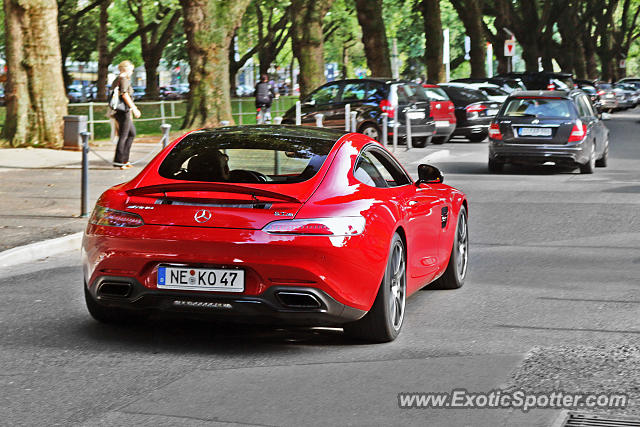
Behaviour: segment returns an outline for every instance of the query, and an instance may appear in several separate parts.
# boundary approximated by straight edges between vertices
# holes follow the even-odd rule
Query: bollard
[[[322,114],[318,114],[315,116],[316,126],[317,127],[323,127],[323,119],[324,115]]]
[[[301,125],[301,105],[300,101],[296,101],[295,108],[295,123],[298,127],[299,126]]]
[[[405,113],[406,121],[406,142],[407,148],[405,149],[410,150],[412,147],[412,143],[411,124],[411,120],[408,112]]]
[[[165,149],[169,142],[169,133],[171,128],[171,124],[163,124],[159,127],[161,127],[162,135],[162,145]]]
[[[394,109],[393,133],[393,152],[395,152],[397,148],[398,144],[398,134],[397,132],[398,128],[397,113]]]
[[[274,118],[274,124],[279,125],[282,123],[283,117],[279,116],[278,116]]]
[[[345,107],[345,131],[350,131],[350,104],[346,104]]]
[[[81,217],[86,218],[88,215],[89,200],[88,187],[88,179],[89,167],[88,163],[89,145],[89,138],[91,134],[85,131],[80,133],[82,140],[82,163],[81,186]]]
[[[351,122],[351,132],[356,132],[356,129],[357,125],[356,121],[357,111],[356,113],[355,111],[350,113],[351,119],[350,124]]]
[[[388,113],[382,113],[382,145],[386,148],[387,148],[388,142]]]

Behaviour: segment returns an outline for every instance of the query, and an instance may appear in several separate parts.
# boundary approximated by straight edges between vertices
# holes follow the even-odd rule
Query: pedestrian
[[[260,124],[271,121],[271,114],[270,110],[273,99],[276,95],[268,80],[268,76],[264,73],[261,77],[260,81],[255,88],[255,103],[257,111],[257,123]]]
[[[136,135],[136,129],[133,121],[133,117],[138,118],[142,115],[139,110],[135,105],[133,99],[133,89],[131,83],[131,77],[133,73],[134,66],[131,61],[126,60],[117,65],[120,73],[112,84],[112,91],[118,90],[118,94],[119,98],[117,107],[114,114],[115,119],[118,125],[118,140],[114,160],[114,167],[119,167],[124,170],[131,167],[129,160],[130,151],[134,139]]]

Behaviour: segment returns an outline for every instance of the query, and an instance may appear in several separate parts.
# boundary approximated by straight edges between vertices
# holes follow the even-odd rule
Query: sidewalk
[[[0,149],[0,252],[35,242],[81,232],[86,226],[87,218],[80,218],[81,176],[81,152],[74,151],[24,148],[14,149]],[[89,194],[91,211],[96,200],[104,190],[114,185],[132,179],[149,161],[145,161],[127,170],[121,170],[106,163],[90,152]],[[154,156],[161,148],[158,138],[145,138],[135,142],[131,152],[131,162],[147,156],[152,151]],[[108,160],[113,158],[115,146],[109,142],[102,142],[90,148]],[[48,254],[42,253],[43,259]]]

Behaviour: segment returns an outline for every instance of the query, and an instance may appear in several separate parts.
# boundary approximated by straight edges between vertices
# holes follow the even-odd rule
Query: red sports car
[[[181,316],[224,316],[250,322],[278,321],[301,325],[340,325],[352,336],[379,343],[395,339],[403,324],[406,297],[429,284],[439,288],[459,288],[465,280],[468,259],[467,202],[463,193],[442,183],[442,176],[435,166],[419,165],[419,180],[414,182],[396,159],[376,141],[364,135],[317,128],[263,125],[199,130],[187,134],[167,147],[132,181],[108,189],[98,200],[83,239],[84,290],[89,313],[100,322],[120,322],[155,313],[172,313]]]

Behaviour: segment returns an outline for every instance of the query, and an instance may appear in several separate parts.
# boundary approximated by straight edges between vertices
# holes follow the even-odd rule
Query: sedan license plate
[[[521,127],[523,128],[519,128],[519,136],[542,136],[547,137],[552,135],[552,129],[548,128],[535,128]]]
[[[436,121],[435,123],[436,127],[447,127],[449,126],[449,122],[447,121]]]
[[[488,115],[486,116],[493,116],[497,115],[499,110],[497,109],[488,109],[486,114]]]
[[[420,119],[424,119],[425,118],[425,114],[424,111],[410,111],[406,113],[408,118],[412,120]]]
[[[237,269],[215,269],[161,266],[158,268],[157,283],[158,289],[170,289],[231,292],[243,292],[245,287],[244,278],[244,271]]]

